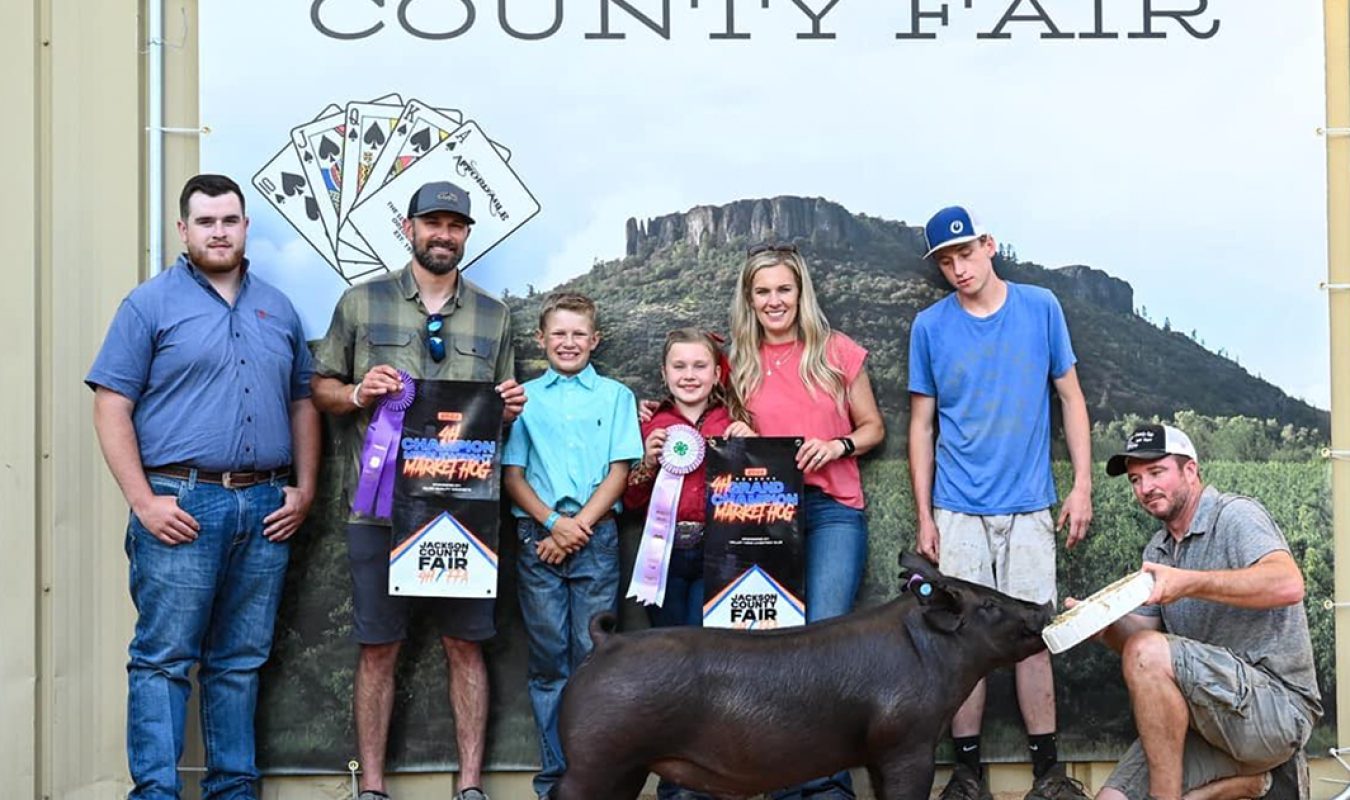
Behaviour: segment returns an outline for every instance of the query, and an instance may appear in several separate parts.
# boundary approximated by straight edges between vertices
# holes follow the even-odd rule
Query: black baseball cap
[[[1175,427],[1165,425],[1151,424],[1138,427],[1128,438],[1124,450],[1112,456],[1106,464],[1106,471],[1109,476],[1119,476],[1126,471],[1127,459],[1154,460],[1170,455],[1182,455],[1194,460],[1198,460],[1195,448],[1187,435]]]
[[[410,200],[407,217],[410,219],[434,212],[447,212],[459,214],[474,225],[474,221],[470,214],[470,197],[462,188],[448,181],[426,183],[420,187]]]

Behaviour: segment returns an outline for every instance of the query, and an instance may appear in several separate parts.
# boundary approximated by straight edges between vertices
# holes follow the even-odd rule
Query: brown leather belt
[[[282,467],[267,471],[231,471],[219,472],[196,469],[185,465],[174,464],[146,469],[147,473],[180,479],[190,479],[195,470],[197,481],[207,483],[218,484],[228,489],[240,489],[288,478],[290,474],[290,467]]]

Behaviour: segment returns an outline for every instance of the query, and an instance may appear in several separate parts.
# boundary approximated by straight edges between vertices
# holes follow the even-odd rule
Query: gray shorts
[[[389,558],[392,542],[391,529],[387,526],[349,522],[346,529],[349,563],[352,578],[355,638],[361,644],[384,644],[406,640],[409,619],[415,606],[434,616],[440,636],[481,643],[495,635],[494,615],[495,599],[428,598],[392,596],[388,593],[389,573]]]
[[[1052,518],[1049,509],[1023,513],[999,515],[974,515],[937,508],[933,515],[940,535],[939,568],[943,574],[992,588],[1014,597],[1036,603],[1055,603],[1057,599],[1055,553],[1056,541]]]
[[[1168,634],[1173,669],[1191,715],[1191,727],[1185,739],[1183,761],[1183,792],[1220,779],[1264,772],[1289,760],[1306,742],[1313,728],[1300,696],[1260,670],[1243,661],[1227,649]],[[1104,784],[1120,791],[1132,800],[1143,800],[1149,795],[1148,766],[1139,741],[1133,743]]]

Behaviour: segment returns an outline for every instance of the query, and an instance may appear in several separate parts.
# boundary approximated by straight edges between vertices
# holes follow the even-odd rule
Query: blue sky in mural
[[[470,268],[468,277],[494,291],[546,288],[623,253],[625,221],[738,200],[784,194],[827,197],[854,212],[919,224],[939,205],[969,203],[999,239],[1015,246],[1020,258],[1051,267],[1083,263],[1129,281],[1148,315],[1240,357],[1242,365],[1321,407],[1329,406],[1326,296],[1317,287],[1325,275],[1325,191],[1323,56],[1320,8],[1280,11],[1256,2],[1217,4],[1186,22],[1212,38],[1194,38],[1176,19],[1156,18],[1149,25],[1167,38],[1144,39],[1143,0],[1103,3],[1100,23],[1088,3],[1046,0],[1041,5],[1065,38],[1041,38],[1051,30],[1042,21],[1007,21],[1008,39],[985,39],[1006,12],[1034,16],[1032,4],[1007,1],[901,3],[708,0],[671,4],[668,40],[611,1],[566,2],[557,32],[530,42],[504,33],[499,8],[517,31],[544,31],[554,19],[548,3],[419,0],[406,5],[408,28],[448,32],[474,18],[462,35],[440,41],[416,37],[400,26],[398,4],[351,0],[276,4],[255,0],[201,3],[200,115],[213,132],[203,140],[202,166],[247,181],[284,145],[291,131],[325,107],[392,93],[459,110],[512,152],[510,164],[542,207],[538,215]],[[250,253],[261,272],[296,297],[311,336],[321,335],[344,282],[257,193],[250,193]],[[949,16],[918,21],[931,40],[897,39],[912,29],[912,6]],[[338,41],[314,27],[311,11],[327,29],[350,33],[383,25],[367,38]],[[659,21],[661,1],[632,0],[628,5]],[[742,39],[710,39],[727,28],[729,6]],[[814,28],[805,8],[834,39],[800,39]],[[1082,39],[1095,28],[1120,34],[1114,39]]]

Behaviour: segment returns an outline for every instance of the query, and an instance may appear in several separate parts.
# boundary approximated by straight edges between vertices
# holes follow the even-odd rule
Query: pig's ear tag
[[[916,574],[910,577],[905,586],[906,589],[914,594],[918,598],[926,600],[932,596],[933,592],[933,585],[920,575]]]

